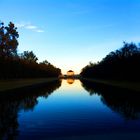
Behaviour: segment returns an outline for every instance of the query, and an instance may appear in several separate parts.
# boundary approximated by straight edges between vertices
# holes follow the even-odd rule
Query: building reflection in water
[[[72,78],[68,78],[67,81],[68,84],[73,84],[75,80]]]

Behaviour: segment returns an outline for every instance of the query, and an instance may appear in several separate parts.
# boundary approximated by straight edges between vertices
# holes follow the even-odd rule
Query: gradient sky
[[[81,68],[88,64],[90,62],[96,62],[101,60],[107,54],[111,51],[115,50],[121,47],[123,41],[139,43],[140,39],[140,0],[0,0],[0,20],[4,22],[6,26],[10,20],[11,21],[14,22],[18,28],[18,31],[20,35],[19,40],[19,44],[18,51],[22,52],[26,50],[32,51],[36,54],[40,61],[47,60],[51,63],[60,68],[64,74],[67,70],[71,69],[78,73],[80,72]]]

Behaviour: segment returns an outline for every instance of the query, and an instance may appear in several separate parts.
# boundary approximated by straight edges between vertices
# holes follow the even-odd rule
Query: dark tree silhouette
[[[38,58],[36,56],[33,52],[34,51],[24,51],[22,55],[21,53],[21,58],[22,58],[31,62],[37,62]]]
[[[15,26],[11,21],[8,26],[6,26],[5,28],[4,23],[0,23],[0,56],[15,56],[17,53],[17,49],[18,43],[17,39],[19,36],[18,31],[17,33],[17,28]]]
[[[49,65],[50,63],[46,60],[44,60],[44,61],[39,64],[42,64]]]
[[[11,21],[8,26],[4,26],[4,23],[0,23],[0,79],[22,78],[28,78],[47,77],[57,77],[61,74],[61,70],[58,68],[57,68],[47,61],[44,61],[40,63],[37,63],[38,58],[37,57],[33,52],[34,51],[24,51],[20,56],[17,54],[17,50],[18,42],[17,40],[19,36],[17,30],[17,29]]]
[[[99,62],[94,64],[91,63],[83,68],[81,72],[81,76],[83,77],[92,78],[99,78],[112,79],[116,79],[135,80],[139,80],[140,76],[140,72],[139,74],[140,68],[140,49],[136,44],[132,43],[128,43],[124,42],[124,46],[120,49],[109,53],[106,57],[102,59],[103,60]]]

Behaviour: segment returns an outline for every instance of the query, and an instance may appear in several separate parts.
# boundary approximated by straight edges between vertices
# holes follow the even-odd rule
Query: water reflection
[[[130,120],[140,118],[139,114],[140,112],[140,102],[139,104],[140,93],[132,92],[120,89],[115,89],[111,87],[103,86],[91,82],[83,81],[82,80],[82,87],[80,81],[75,79],[74,84],[70,85],[66,82],[68,81],[63,79],[62,86],[61,85],[61,81],[52,82],[41,88],[31,89],[26,89],[19,92],[9,93],[3,95],[5,96],[0,96],[0,139],[6,140],[6,139],[10,140],[19,139],[17,140],[32,139],[38,139],[42,138],[47,139],[63,137],[80,136],[86,136],[99,134],[100,135],[105,134],[109,135],[114,132],[116,133],[123,132],[127,134],[135,132],[139,133],[140,129],[140,120],[132,121]],[[55,90],[60,87],[62,87],[51,95],[51,93]],[[127,121],[123,119],[131,119]]]
[[[101,96],[101,101],[107,106],[114,111],[118,113],[126,119],[136,119],[140,118],[140,93],[133,91],[126,90],[112,87],[98,84],[88,81],[81,80],[83,88],[88,91],[90,95],[97,94]]]
[[[61,81],[54,81],[49,83],[48,83],[41,88],[33,89],[25,89],[21,91],[15,91],[13,94],[12,92],[6,93],[0,96],[0,140],[4,139],[9,140],[14,140],[18,134],[19,133],[18,128],[19,127],[18,120],[18,112],[21,110],[26,110],[24,111],[33,110],[34,108],[38,103],[38,102],[37,98],[41,96],[47,98],[50,94],[61,86]]]
[[[72,78],[68,78],[67,81],[68,84],[73,84],[75,80]]]

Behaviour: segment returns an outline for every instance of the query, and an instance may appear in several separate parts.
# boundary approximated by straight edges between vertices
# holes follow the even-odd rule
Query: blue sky
[[[78,73],[80,72],[81,68],[88,64],[90,61],[95,62],[99,61],[107,54],[111,51],[115,50],[121,47],[123,41],[132,42],[132,41],[138,43],[140,40],[140,0],[0,0],[0,20],[6,24],[10,21],[14,22],[18,28],[19,34],[20,34],[18,51],[22,52],[25,50],[33,51],[36,54],[40,61],[47,60],[56,66],[62,69],[62,73],[66,73],[67,70],[71,69]]]

